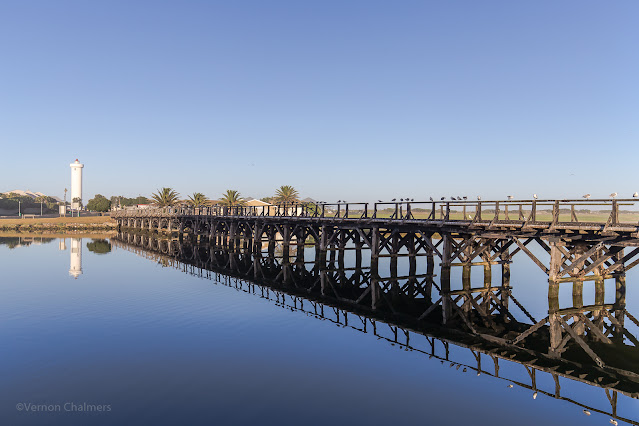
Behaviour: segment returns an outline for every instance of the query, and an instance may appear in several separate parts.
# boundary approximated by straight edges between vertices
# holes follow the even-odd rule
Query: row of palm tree
[[[170,187],[165,187],[160,189],[150,197],[154,203],[160,207],[174,206],[180,203],[180,194]],[[285,185],[277,189],[274,196],[269,199],[276,204],[291,204],[299,202],[299,193],[293,186]],[[240,192],[236,190],[227,190],[222,196],[219,201],[220,205],[232,207],[245,205],[247,200],[241,196]],[[203,193],[195,192],[186,199],[186,204],[192,207],[203,207],[209,205],[211,201]]]

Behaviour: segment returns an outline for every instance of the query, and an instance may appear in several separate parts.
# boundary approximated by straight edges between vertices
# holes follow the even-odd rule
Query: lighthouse
[[[71,209],[80,209],[80,203],[72,201],[77,198],[82,199],[82,170],[84,165],[80,163],[78,159],[76,159],[75,162],[70,164],[71,170]]]

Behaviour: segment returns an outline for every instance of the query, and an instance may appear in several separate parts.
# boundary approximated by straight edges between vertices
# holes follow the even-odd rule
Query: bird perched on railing
[[[396,200],[396,198],[394,198],[390,201],[395,202]]]
[[[477,200],[480,201],[481,201],[481,196],[477,196]]]
[[[429,198],[432,203],[433,200],[434,202],[433,197],[429,197]]]
[[[441,197],[440,201],[441,199],[441,201],[445,200],[445,197]]]
[[[510,200],[512,200],[514,197],[515,196],[509,195],[506,197]]]
[[[468,197],[467,196],[463,196],[463,200],[467,200]]]
[[[614,192],[610,194],[610,198],[613,198],[614,199],[618,194],[619,193]]]
[[[533,194],[533,197],[535,200],[539,198],[538,197],[537,194]]]
[[[460,201],[463,199],[459,196],[457,196],[457,200]]]
[[[591,197],[591,194],[588,193],[588,194],[583,195],[583,198],[588,199]]]
[[[633,195],[634,199],[635,198],[639,197],[639,192],[634,192]]]
[[[378,200],[379,203],[383,202],[381,201],[383,200]]]

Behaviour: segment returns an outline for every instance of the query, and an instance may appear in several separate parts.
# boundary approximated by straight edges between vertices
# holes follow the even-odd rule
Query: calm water
[[[92,239],[66,239],[31,243],[0,239],[0,378],[0,423],[8,425],[197,424],[366,424],[447,425],[469,424],[512,425],[568,424],[607,425],[610,417],[596,412],[585,416],[581,404],[610,411],[610,405],[603,390],[567,379],[561,381],[562,396],[579,403],[556,399],[518,386],[508,387],[512,380],[526,382],[528,374],[522,365],[502,362],[499,379],[464,368],[475,363],[469,350],[451,345],[449,354],[455,365],[403,347],[358,329],[356,320],[346,327],[255,295],[148,260],[131,252]],[[527,301],[526,308],[538,319],[547,315],[546,277],[535,265],[521,258],[512,265],[514,296]],[[639,401],[620,395],[617,410],[619,416],[639,421]],[[628,311],[639,310],[639,292],[634,285],[636,273],[628,273]],[[537,387],[552,393],[555,384],[549,375],[539,373]],[[411,337],[414,348],[427,347],[427,341]],[[86,404],[102,407],[102,412],[80,411]],[[587,283],[584,292],[587,304],[591,290]],[[485,357],[486,370],[490,371],[491,360]],[[560,297],[571,299],[570,289]],[[38,411],[24,411],[39,405]]]

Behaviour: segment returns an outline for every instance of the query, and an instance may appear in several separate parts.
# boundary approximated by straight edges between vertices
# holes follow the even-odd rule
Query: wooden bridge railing
[[[204,207],[173,207],[117,210],[112,213],[112,217],[188,216],[243,216],[363,219],[414,220],[480,222],[488,221],[545,222],[553,224],[569,222],[604,223],[609,227],[622,223],[639,224],[639,199],[597,199],[595,200],[517,200],[471,201],[462,200],[450,201],[353,203],[300,203],[259,206],[223,206],[219,205]]]

